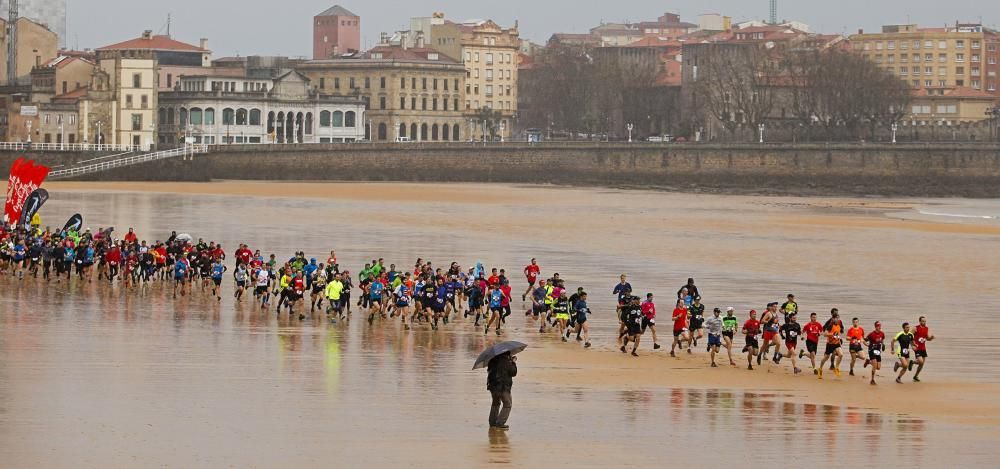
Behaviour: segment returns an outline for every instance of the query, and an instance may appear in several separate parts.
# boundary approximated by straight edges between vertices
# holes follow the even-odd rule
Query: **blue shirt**
[[[212,278],[215,279],[221,279],[225,270],[225,267],[221,264],[215,264],[212,268]]]
[[[186,262],[177,262],[175,265],[175,276],[179,278],[184,276],[188,270],[188,266]]]
[[[381,282],[377,281],[371,284],[370,289],[370,297],[374,299],[381,299],[384,287]]]
[[[503,293],[498,289],[494,289],[490,294],[490,300],[489,305],[491,309],[496,309],[501,307],[503,297]]]

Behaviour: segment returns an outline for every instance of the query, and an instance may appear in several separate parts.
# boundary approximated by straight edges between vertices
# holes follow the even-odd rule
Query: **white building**
[[[181,144],[187,137],[191,142],[204,144],[315,143],[351,142],[365,139],[365,103],[358,97],[333,97],[320,94],[311,87],[308,78],[295,71],[287,71],[272,79],[238,78],[219,76],[185,76],[180,78],[175,91],[160,93],[158,115],[160,144]]]

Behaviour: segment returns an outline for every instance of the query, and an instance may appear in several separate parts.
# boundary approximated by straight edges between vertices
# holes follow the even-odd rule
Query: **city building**
[[[57,34],[44,25],[25,17],[20,17],[17,22],[17,60],[15,76],[26,83],[33,68],[40,66],[57,56],[59,52]],[[0,19],[0,82],[7,83],[8,79],[7,63],[8,53],[7,21]]]
[[[733,18],[716,13],[706,13],[698,16],[698,30],[705,31],[727,31],[732,29],[732,19]]]
[[[400,138],[416,141],[460,141],[471,133],[467,130],[464,110],[466,69],[461,63],[436,50],[425,47],[410,48],[404,44],[399,46],[382,44],[368,51],[332,59],[308,61],[297,66],[297,70],[308,78],[321,95],[361,98],[367,105],[366,136],[378,141],[394,140]]]
[[[0,136],[7,141],[27,141],[30,135],[31,141],[51,143],[76,143],[80,134],[77,115],[78,109],[74,106],[66,106],[75,102],[65,100],[65,96],[79,95],[86,92],[96,65],[93,61],[80,57],[60,56],[32,70],[25,85],[0,86]]]
[[[107,136],[107,140],[101,143],[150,146],[156,143],[156,114],[158,93],[157,60],[157,51],[152,48],[123,47],[120,44],[97,49],[98,68],[106,73],[108,81],[107,86],[109,93],[107,97],[110,110],[107,121],[102,121],[103,128],[102,133]],[[142,38],[146,41],[151,41],[151,35],[147,33]]]
[[[351,142],[363,139],[365,134],[365,103],[357,97],[336,97],[322,94],[311,86],[309,78],[294,70],[285,70],[273,79],[246,77],[182,76],[176,91],[160,92],[158,115],[160,144],[176,144],[184,142],[186,137],[192,143],[215,144],[250,144],[269,143],[274,144]]]
[[[983,121],[987,118],[987,111],[997,105],[997,96],[985,91],[972,89],[968,87],[943,87],[939,88],[918,88],[913,90],[911,105],[911,113],[903,118],[902,122],[906,125],[949,127],[961,124]]]
[[[315,16],[313,20],[313,60],[319,60],[330,59],[343,54],[348,54],[360,51],[361,47],[360,35],[361,27],[360,17],[340,5],[336,5]]]
[[[133,54],[150,55],[155,59],[157,66],[157,79],[156,86],[159,91],[166,91],[171,90],[182,75],[203,75],[209,72],[205,70],[211,66],[211,51],[207,49],[207,39],[201,39],[199,46],[178,41],[167,35],[153,35],[152,31],[147,30],[141,36],[123,42],[102,47],[97,51],[118,51],[125,55]]]
[[[966,88],[987,92],[998,96],[998,46],[997,33],[978,24],[961,24],[940,28],[922,28],[913,24],[883,26],[881,33],[866,33],[862,31],[850,37],[851,48],[884,69],[894,74],[915,88],[959,89]]]
[[[46,27],[57,35],[59,47],[67,48],[66,5],[66,0],[18,0],[18,16],[26,18]],[[0,0],[0,15],[7,19],[7,14],[10,4],[10,0]]]

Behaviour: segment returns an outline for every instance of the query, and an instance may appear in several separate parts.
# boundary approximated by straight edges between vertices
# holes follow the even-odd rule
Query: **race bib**
[[[909,354],[909,349],[907,348],[901,350],[901,354],[905,355]]]
[[[872,354],[878,356],[882,355],[881,354],[881,351],[879,350],[872,350]]]

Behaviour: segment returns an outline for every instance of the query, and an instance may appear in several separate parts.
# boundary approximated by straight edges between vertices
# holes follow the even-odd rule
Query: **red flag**
[[[49,172],[49,168],[40,165],[36,165],[30,160],[23,162],[23,158],[19,158],[11,168],[8,184],[8,192],[5,207],[5,212],[8,222],[16,223],[20,216],[24,203],[31,193],[40,187]]]

